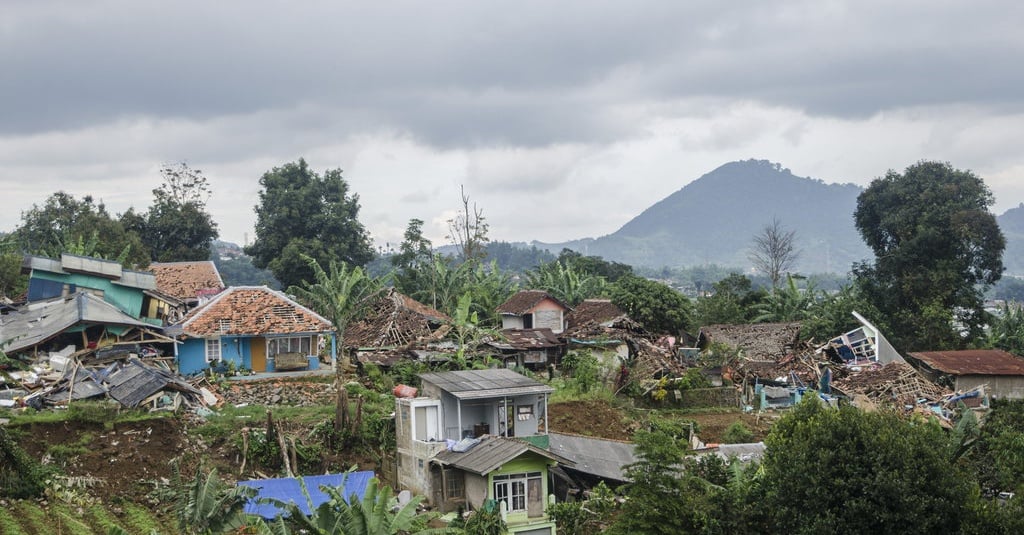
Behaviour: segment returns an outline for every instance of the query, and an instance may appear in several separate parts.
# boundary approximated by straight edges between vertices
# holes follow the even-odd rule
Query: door
[[[266,342],[264,338],[250,338],[250,345],[252,371],[256,372],[266,372]]]

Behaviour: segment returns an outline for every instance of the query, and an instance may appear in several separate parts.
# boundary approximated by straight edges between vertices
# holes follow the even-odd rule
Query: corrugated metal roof
[[[957,375],[1024,375],[1024,359],[1005,351],[999,350],[962,350],[954,351],[910,352],[910,356],[941,372]]]
[[[628,481],[623,472],[623,467],[638,461],[635,452],[635,445],[632,443],[557,433],[551,432],[549,436],[550,449],[555,452],[575,462],[573,467],[576,471],[618,481]]]
[[[285,503],[294,502],[307,517],[311,512],[306,497],[303,493],[298,478],[277,478],[241,481],[237,485],[258,489],[258,494],[246,502],[244,513],[261,516],[266,519],[272,519],[284,512],[272,503],[259,503],[263,499],[275,499]],[[303,480],[314,509],[329,500],[329,496],[321,490],[320,486],[335,487],[342,487],[341,494],[349,504],[353,494],[357,500],[363,500],[368,482],[375,476],[371,470],[345,473],[314,476],[303,476]]]
[[[552,393],[554,389],[535,380],[505,368],[482,370],[465,370],[446,372],[425,373],[420,375],[421,379],[424,383],[430,383],[451,394],[458,399],[474,399],[503,396]]]
[[[136,326],[159,330],[159,327],[140,321],[122,312],[114,306],[87,292],[79,292],[71,298],[61,298],[42,303],[35,303],[3,316],[0,320],[0,342],[6,342],[5,351],[11,352],[36,345],[60,333],[66,329],[80,322],[99,324]]]
[[[532,452],[536,454],[563,464],[574,465],[574,462],[557,454],[535,446],[523,440],[494,436],[484,437],[481,443],[462,453],[448,450],[443,451],[435,456],[434,461],[483,476],[497,469],[503,464],[512,460],[527,452]]]

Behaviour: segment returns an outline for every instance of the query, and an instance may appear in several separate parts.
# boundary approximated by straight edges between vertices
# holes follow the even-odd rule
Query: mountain
[[[1003,257],[1004,266],[1007,274],[1024,274],[1024,202],[1017,207],[1008,210],[1003,214],[997,217],[997,221],[1006,239],[1006,246]]]
[[[797,246],[802,251],[794,270],[805,273],[828,272],[847,273],[854,262],[873,257],[854,227],[853,214],[861,187],[851,184],[827,184],[821,180],[797,176],[779,164],[761,160],[747,160],[728,163],[706,174],[650,207],[612,234],[594,239],[585,239],[559,244],[535,244],[557,253],[564,247],[586,254],[633,265],[657,268],[713,264],[742,268],[751,267],[748,256],[753,238],[775,217],[785,230],[795,230]]]

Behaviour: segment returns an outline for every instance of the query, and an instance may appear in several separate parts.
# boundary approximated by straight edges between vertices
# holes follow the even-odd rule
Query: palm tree
[[[567,266],[557,261],[540,266],[537,270],[526,273],[527,283],[530,289],[544,290],[557,299],[571,306],[575,306],[585,299],[596,297],[602,294],[606,284],[602,277],[589,275],[576,269],[571,265]]]
[[[789,322],[802,321],[808,319],[814,306],[818,300],[819,295],[813,280],[809,280],[803,289],[798,287],[792,275],[787,275],[787,284],[781,287],[775,288],[771,292],[758,307],[759,312],[754,322]]]
[[[360,315],[368,304],[370,297],[381,291],[384,285],[382,281],[369,275],[360,267],[356,266],[351,268],[345,263],[330,262],[329,271],[325,271],[315,259],[306,255],[302,255],[303,260],[307,262],[314,274],[314,283],[304,282],[304,287],[291,286],[289,291],[310,307],[331,321],[336,329],[339,347],[344,348],[344,334],[349,322]]]

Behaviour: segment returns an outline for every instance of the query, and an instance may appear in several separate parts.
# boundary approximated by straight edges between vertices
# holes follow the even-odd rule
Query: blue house
[[[331,322],[279,292],[264,286],[243,286],[228,288],[206,303],[191,311],[182,322],[165,329],[165,333],[181,341],[176,348],[179,373],[186,375],[228,363],[257,372],[280,371],[284,366],[274,364],[288,363],[288,369],[315,369],[318,365],[319,349],[329,338],[332,364],[336,359],[336,336]],[[295,367],[296,358],[302,363]]]

